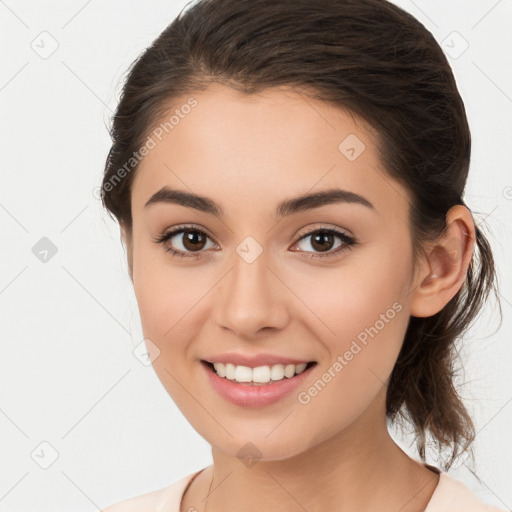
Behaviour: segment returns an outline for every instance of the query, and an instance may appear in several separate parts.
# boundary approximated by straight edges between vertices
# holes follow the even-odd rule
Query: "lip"
[[[227,353],[222,353],[214,355],[210,357],[204,357],[203,360],[213,363],[215,362],[226,363],[230,363],[239,366],[245,366],[253,368],[266,365],[271,366],[277,364],[291,364],[298,365],[302,363],[308,363],[314,360],[300,360],[285,356],[281,356],[268,353],[260,353],[252,355],[247,354]]]
[[[212,386],[220,396],[234,404],[243,407],[260,407],[272,404],[278,401],[288,395],[302,384],[308,377],[311,371],[316,365],[315,363],[298,375],[291,378],[287,378],[267,384],[253,385],[246,383],[240,383],[218,376],[210,365],[201,359],[201,364]]]

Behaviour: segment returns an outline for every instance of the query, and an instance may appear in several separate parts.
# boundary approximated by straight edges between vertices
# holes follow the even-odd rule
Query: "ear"
[[[439,312],[457,293],[466,279],[467,271],[472,258],[476,239],[474,222],[471,213],[464,205],[455,205],[446,213],[446,229],[438,240],[430,246],[427,252],[427,258],[424,262],[414,286],[412,294],[410,314],[416,317],[429,317]]]
[[[129,274],[130,278],[133,284],[133,252],[132,235],[131,230],[126,227],[123,223],[120,224],[121,238],[124,247],[127,254],[127,258]]]

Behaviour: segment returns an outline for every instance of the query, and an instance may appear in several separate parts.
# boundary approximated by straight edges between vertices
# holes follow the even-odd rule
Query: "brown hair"
[[[415,265],[425,241],[433,240],[445,230],[445,214],[455,204],[465,205],[463,197],[470,161],[471,137],[464,106],[447,59],[431,33],[409,13],[384,0],[202,0],[186,8],[133,63],[126,80],[110,132],[113,143],[106,161],[102,190],[102,203],[131,234],[131,185],[138,165],[133,153],[141,148],[151,129],[167,111],[172,98],[202,90],[214,81],[248,94],[279,86],[288,86],[344,109],[367,122],[376,132],[381,160],[389,175],[404,185],[410,194],[410,223]],[[499,303],[494,262],[491,249],[481,229],[476,225],[476,248],[465,281],[460,290],[439,313],[427,318],[411,317],[403,345],[389,382],[386,405],[388,419],[414,426],[420,458],[424,461],[428,433],[432,437],[441,455],[445,448],[451,448],[451,455],[443,466],[446,470],[462,452],[469,448],[475,434],[474,425],[454,386],[456,342],[473,322],[492,289]]]

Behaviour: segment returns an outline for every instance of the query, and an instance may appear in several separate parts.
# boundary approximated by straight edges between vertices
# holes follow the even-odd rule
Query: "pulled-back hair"
[[[187,7],[131,65],[111,128],[112,145],[106,161],[102,190],[102,203],[131,234],[131,188],[137,166],[132,154],[142,147],[150,131],[168,110],[173,98],[201,91],[214,81],[249,94],[280,86],[286,86],[341,108],[364,121],[375,130],[380,159],[388,174],[406,187],[410,197],[409,221],[415,266],[426,241],[435,240],[446,228],[446,212],[456,204],[465,205],[463,198],[470,161],[471,137],[464,106],[447,59],[433,36],[419,21],[402,9],[384,0],[202,0]],[[431,436],[440,454],[447,448],[450,454],[443,466],[446,470],[463,451],[470,450],[476,429],[455,387],[457,342],[473,322],[492,289],[499,303],[494,261],[490,246],[480,227],[476,224],[476,249],[462,287],[440,312],[428,318],[411,317],[402,347],[389,381],[386,402],[387,417],[390,421],[413,427],[420,457],[425,461],[425,449]]]

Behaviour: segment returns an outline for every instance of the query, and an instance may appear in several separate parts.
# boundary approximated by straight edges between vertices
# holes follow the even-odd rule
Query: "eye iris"
[[[183,244],[187,250],[198,250],[202,249],[206,241],[206,237],[201,233],[197,231],[189,230],[183,230],[184,237]],[[193,245],[198,243],[198,239],[202,239],[201,243],[199,241],[200,247]],[[187,245],[192,242],[191,246]]]
[[[330,249],[334,239],[334,235],[330,233],[326,232],[319,232],[312,236],[312,245],[316,250],[325,251]],[[329,247],[326,247],[326,240]],[[320,238],[321,242],[317,242]]]

